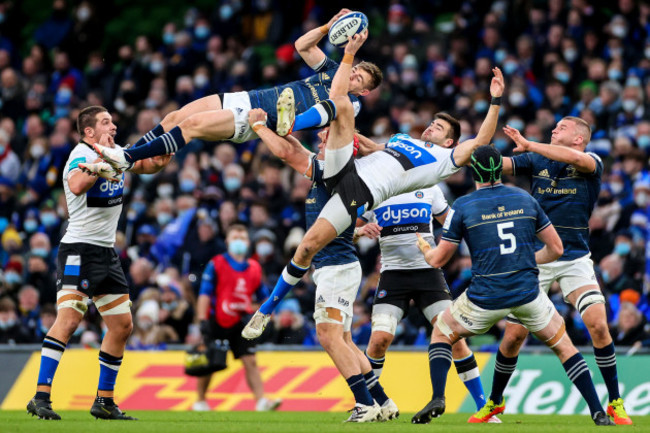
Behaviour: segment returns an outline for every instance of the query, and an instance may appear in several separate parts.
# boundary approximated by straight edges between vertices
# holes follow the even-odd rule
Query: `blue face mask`
[[[42,258],[47,259],[49,255],[49,251],[47,249],[43,248],[35,248],[31,250],[31,254]]]
[[[38,223],[36,220],[30,219],[25,221],[23,226],[26,232],[31,233],[35,232],[36,231],[38,227]]]
[[[170,214],[165,212],[162,212],[157,214],[156,219],[158,223],[160,226],[164,226],[170,222],[173,218],[173,215]]]
[[[523,121],[518,119],[512,119],[514,120],[510,120],[508,123],[511,127],[520,131],[524,131],[523,130],[525,127],[525,125]]]
[[[228,252],[232,255],[244,255],[246,254],[248,250],[248,246],[249,246],[247,242],[240,239],[237,239],[230,241],[228,245]]]
[[[207,38],[210,34],[210,30],[209,27],[205,26],[197,26],[194,32],[195,36],[199,39],[203,39]]]
[[[482,113],[486,112],[489,106],[488,102],[485,100],[480,99],[482,100],[479,100],[475,101],[474,106],[474,110],[478,113]]]
[[[173,44],[175,38],[174,33],[168,32],[167,32],[163,34],[163,42],[167,45]]]
[[[517,63],[518,62],[509,61],[504,64],[503,69],[504,67],[504,72],[508,75],[510,75],[517,71],[518,67],[519,67]]]
[[[508,146],[509,145],[507,140],[505,139],[497,139],[493,141],[494,143],[494,145],[500,152],[506,149]]]
[[[603,282],[607,284],[608,283],[611,281],[611,278],[608,271],[602,271],[601,273]]]
[[[557,80],[564,84],[568,83],[570,80],[570,75],[568,72],[564,71],[559,71],[555,73],[554,76]]]
[[[46,212],[41,214],[41,222],[47,227],[51,227],[55,226],[58,222],[58,216],[53,212]]]
[[[179,186],[181,191],[184,193],[188,193],[193,192],[196,188],[196,184],[193,180],[189,179],[182,179]]]
[[[19,284],[23,281],[21,275],[15,272],[6,272],[4,276],[5,282],[10,285],[14,285]]]
[[[241,181],[239,178],[233,177],[226,177],[224,180],[224,185],[225,189],[229,192],[232,192],[237,190],[241,188]]]
[[[472,277],[472,273],[471,268],[463,268],[460,273],[459,277],[463,280],[470,280]]]
[[[631,249],[631,245],[626,242],[617,243],[614,249],[614,253],[620,256],[626,256],[630,253]]]
[[[639,146],[640,147],[644,149],[650,147],[650,135],[642,135],[638,137],[637,142]]]
[[[399,125],[399,131],[404,134],[408,134],[409,133],[411,129],[411,125],[408,123],[403,123]]]

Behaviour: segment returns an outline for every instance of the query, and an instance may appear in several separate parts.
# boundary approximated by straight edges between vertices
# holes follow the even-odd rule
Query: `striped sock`
[[[131,148],[136,148],[145,144],[153,140],[161,135],[165,133],[163,127],[159,124],[135,142]]]
[[[377,378],[379,378],[382,374],[385,361],[385,357],[379,358],[373,358],[369,356],[366,349],[364,353],[366,357],[369,361],[374,373]]]
[[[494,376],[490,398],[494,403],[499,404],[503,401],[503,393],[510,379],[516,368],[518,356],[510,358],[504,356],[500,350],[497,353],[494,370]]]
[[[304,112],[296,116],[293,131],[296,131],[316,127],[321,127],[326,125],[336,118],[336,106],[332,100],[327,99],[311,107]]]
[[[446,343],[431,343],[428,348],[430,371],[430,375],[433,391],[433,399],[445,396],[445,392],[447,376],[449,370],[452,362],[452,356],[451,345]]]
[[[474,354],[472,353],[465,358],[458,360],[453,360],[458,374],[475,401],[478,411],[486,404],[484,390],[481,382],[479,369]]]
[[[617,370],[617,365],[614,342],[602,348],[598,348],[594,347],[594,353],[596,362],[600,370],[609,394],[609,402],[620,398]]]
[[[580,353],[576,353],[576,354],[564,362],[563,366],[569,378],[578,389],[589,406],[592,417],[596,411],[603,411],[602,405],[601,405],[590,374],[590,371],[584,359]]]
[[[260,306],[259,310],[264,314],[271,314],[273,311],[281,301],[301,279],[309,269],[309,266],[305,268],[298,265],[292,260],[285,268],[278,279],[274,288],[268,299]]]
[[[98,389],[100,391],[114,391],[116,380],[123,358],[124,357],[116,357],[100,350],[99,357],[100,371]]]
[[[369,406],[372,406],[374,402],[366,384],[366,382],[362,374],[358,374],[350,377],[346,379],[347,383],[354,395],[355,401],[358,403]]]
[[[61,358],[66,347],[66,344],[50,336],[46,336],[43,341],[41,355],[41,361],[37,385],[52,386],[53,379]]]
[[[185,146],[185,141],[183,137],[181,129],[179,127],[175,127],[169,131],[138,147],[129,149],[124,151],[126,159],[130,162],[134,162],[140,160],[156,156],[170,154],[176,152]]]
[[[372,370],[367,373],[363,375],[366,382],[367,387],[372,397],[380,406],[384,404],[388,399],[388,397],[386,394],[377,377]]]

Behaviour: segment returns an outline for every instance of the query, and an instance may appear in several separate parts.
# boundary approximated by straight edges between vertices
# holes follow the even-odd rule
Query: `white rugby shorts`
[[[229,110],[233,113],[235,126],[234,131],[234,136],[228,140],[237,143],[241,143],[258,138],[257,134],[252,130],[248,121],[248,116],[249,112],[252,108],[248,92],[236,92],[232,93],[227,93],[223,94],[222,109]]]
[[[353,305],[360,287],[362,276],[361,266],[357,260],[351,263],[340,265],[324,266],[314,271],[313,275],[313,279],[316,285],[316,297],[314,318],[316,319],[317,315],[317,311],[327,308],[333,308],[341,311],[344,319],[344,332],[350,331],[353,314]]]

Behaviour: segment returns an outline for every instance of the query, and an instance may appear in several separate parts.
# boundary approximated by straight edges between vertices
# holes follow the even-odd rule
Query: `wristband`
[[[255,133],[257,133],[257,131],[263,127],[266,127],[266,120],[262,121],[258,121],[254,123],[253,122],[252,128]]]
[[[352,54],[345,53],[342,60],[342,63],[350,64],[350,65],[352,64],[354,59],[354,55]]]
[[[320,27],[319,28],[320,32],[324,35],[328,34],[329,30],[329,24],[328,26],[327,24]]]
[[[502,97],[492,97],[491,100],[490,105],[501,105],[501,103]]]

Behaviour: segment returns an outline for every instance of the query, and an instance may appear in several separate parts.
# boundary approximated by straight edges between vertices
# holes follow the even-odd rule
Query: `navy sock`
[[[371,406],[374,404],[373,399],[369,391],[364,378],[362,374],[357,374],[359,375],[354,375],[346,379],[348,385],[353,393],[356,402],[364,405]]]
[[[499,404],[503,401],[503,393],[510,379],[516,368],[518,356],[510,358],[505,357],[500,350],[497,353],[494,370],[494,376],[490,398],[494,403]]]
[[[430,376],[433,389],[433,398],[445,397],[445,392],[447,376],[449,370],[452,362],[452,358],[451,345],[446,343],[431,343],[428,348],[430,371]]]
[[[364,353],[366,357],[369,361],[375,375],[378,379],[382,374],[385,361],[385,357],[379,358],[373,358],[368,355],[367,350]]]
[[[108,406],[113,406],[115,405],[113,397],[102,397],[98,395],[96,397],[96,401],[100,404]]]
[[[367,373],[363,375],[368,389],[372,397],[380,406],[384,404],[388,399],[388,397],[386,394],[377,377],[372,370]]]
[[[311,107],[304,112],[296,116],[293,131],[303,130],[308,128],[321,127],[326,125],[336,118],[336,106],[332,100],[327,99]]]
[[[41,385],[52,386],[53,379],[61,358],[66,347],[66,344],[50,336],[46,336],[43,341],[41,355],[41,361],[37,385]],[[36,398],[40,398],[37,392]]]
[[[148,132],[133,144],[132,149],[143,145],[153,140],[166,132],[160,124],[157,124],[153,129]]]
[[[98,389],[102,391],[113,391],[115,386],[116,379],[122,362],[123,357],[116,357],[100,350],[99,355],[100,371]]]
[[[453,360],[458,374],[475,401],[478,411],[486,404],[484,390],[481,382],[479,369],[474,354],[472,353],[466,358],[458,360]]]
[[[598,348],[594,347],[594,353],[596,362],[600,370],[609,394],[609,402],[620,398],[619,387],[617,372],[617,365],[614,342],[602,348]]]
[[[584,359],[580,353],[576,353],[576,354],[564,362],[563,366],[569,378],[578,389],[589,406],[592,417],[596,411],[603,411],[602,405],[601,405],[590,374],[590,371]]]
[[[266,315],[267,314],[271,314],[273,311],[281,301],[301,279],[309,269],[309,267],[303,268],[295,264],[293,260],[285,267],[274,288],[268,299],[260,306],[259,311]]]
[[[132,162],[156,156],[170,154],[176,152],[185,146],[185,141],[183,137],[181,129],[179,127],[175,127],[168,132],[163,134],[156,138],[138,147],[129,149],[124,152],[127,161]]]
[[[42,391],[37,391],[35,394],[34,398],[36,399],[45,400],[49,400],[50,398],[50,393]]]

